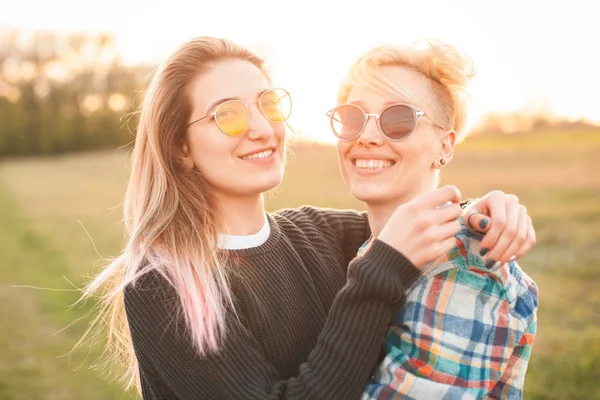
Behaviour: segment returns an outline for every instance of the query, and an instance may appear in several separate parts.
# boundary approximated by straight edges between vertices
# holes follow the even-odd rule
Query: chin
[[[273,189],[278,186],[281,182],[283,178],[283,170],[281,171],[275,171],[264,175],[260,177],[256,177],[249,178],[248,182],[255,182],[253,186],[253,191],[263,193]]]
[[[350,190],[352,194],[356,199],[366,203],[378,203],[389,200],[390,191],[380,185],[366,185],[363,184],[359,185],[355,185],[351,186]]]

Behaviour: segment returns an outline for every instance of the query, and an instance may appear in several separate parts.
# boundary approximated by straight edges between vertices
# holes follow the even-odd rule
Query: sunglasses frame
[[[423,111],[409,104],[403,103],[393,103],[382,109],[378,114],[374,113],[368,113],[361,107],[355,104],[342,104],[326,112],[326,114],[329,118],[330,122],[330,127],[335,136],[342,141],[352,141],[358,139],[364,131],[370,117],[375,117],[379,131],[387,140],[397,142],[406,140],[412,135],[416,128],[419,118],[423,116],[430,120],[435,125],[441,129],[447,130],[434,121]],[[381,115],[382,115],[391,108],[396,106],[404,106],[408,108],[412,111],[414,118],[414,124],[410,132],[401,138],[393,138],[385,133],[381,125]],[[357,134],[350,138],[339,136],[334,127],[333,117],[338,110],[343,107],[354,107],[363,113],[364,117],[363,125]]]
[[[236,99],[224,101],[216,106],[214,111],[187,124],[188,127],[207,118],[212,117],[221,132],[227,136],[234,137],[242,136],[248,129],[250,122],[250,111],[248,106],[251,104],[258,103],[258,108],[263,116],[269,121],[276,124],[285,123],[290,117],[292,110],[292,99],[290,93],[286,90],[282,88],[271,88],[262,93],[258,99],[247,103]],[[246,126],[242,132],[237,135],[233,135],[226,133],[220,125],[216,116],[220,108],[224,105],[231,103],[241,103],[247,111],[248,119]],[[290,109],[288,114],[283,121],[280,122],[271,120],[265,113],[261,103],[264,95],[277,90],[285,92],[290,100]]]

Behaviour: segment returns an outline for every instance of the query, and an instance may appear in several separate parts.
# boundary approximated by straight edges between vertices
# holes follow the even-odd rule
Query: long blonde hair
[[[428,40],[424,42],[418,41],[406,46],[400,46],[385,44],[374,47],[358,58],[351,66],[341,83],[338,93],[338,104],[346,103],[351,88],[357,84],[367,84],[376,89],[394,95],[403,93],[402,89],[389,80],[381,73],[380,68],[386,66],[404,66],[414,70],[428,79],[439,103],[440,124],[445,128],[455,130],[459,137],[463,136],[466,122],[468,96],[466,90],[467,84],[475,74],[475,67],[470,57],[448,44],[438,40]]]
[[[224,232],[223,220],[218,205],[201,173],[195,169],[187,170],[177,162],[175,151],[185,143],[187,126],[191,110],[191,100],[188,92],[190,82],[220,61],[231,59],[241,59],[254,64],[268,77],[263,60],[248,50],[228,40],[201,36],[180,46],[155,73],[143,101],[132,158],[132,169],[124,203],[124,216],[127,240],[121,255],[110,263],[85,289],[81,299],[100,297],[99,312],[79,344],[90,338],[92,329],[109,330],[101,367],[118,367],[119,376],[126,389],[135,387],[140,391],[138,366],[125,313],[123,291],[127,285],[134,284],[140,276],[151,271],[159,272],[177,291],[187,326],[197,351],[201,354],[217,350],[225,331],[225,311],[233,305],[225,267],[225,257],[214,245],[218,240],[218,234]]]

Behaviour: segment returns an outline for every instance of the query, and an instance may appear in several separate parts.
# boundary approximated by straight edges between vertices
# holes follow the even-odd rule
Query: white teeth
[[[241,158],[245,160],[250,159],[256,159],[263,158],[267,157],[273,153],[273,150],[268,150],[262,152],[249,155],[243,157]]]
[[[356,168],[375,169],[386,168],[392,166],[393,162],[389,160],[373,160],[361,159],[357,159],[355,162]]]

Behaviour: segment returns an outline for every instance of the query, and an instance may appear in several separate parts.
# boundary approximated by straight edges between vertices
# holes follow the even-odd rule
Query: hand
[[[482,240],[480,252],[484,259],[488,268],[497,267],[507,262],[520,258],[530,250],[536,243],[536,237],[531,218],[527,213],[526,208],[520,204],[517,196],[505,194],[501,191],[493,191],[467,206],[463,214],[464,220],[469,228],[486,234]]]
[[[460,231],[461,226],[458,220],[462,210],[458,203],[461,197],[460,191],[455,186],[446,186],[418,197],[398,207],[383,228],[377,238],[399,251],[419,269],[434,261],[446,253],[456,245],[455,235]],[[445,202],[450,204],[441,207]]]

